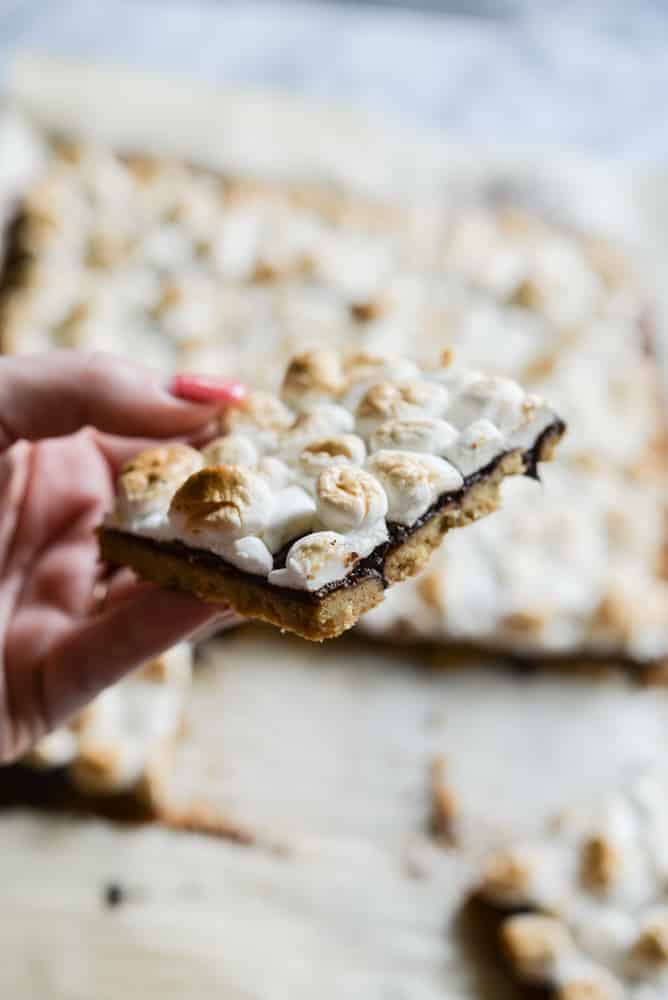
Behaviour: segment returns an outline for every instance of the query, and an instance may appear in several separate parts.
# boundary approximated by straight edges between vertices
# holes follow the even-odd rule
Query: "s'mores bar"
[[[241,614],[260,619],[315,641],[337,636],[383,598],[385,587],[419,573],[447,530],[477,520],[497,507],[499,484],[505,476],[524,473],[535,476],[538,462],[548,459],[566,427],[541,398],[526,393],[516,382],[450,366],[427,371],[408,361],[382,361],[358,354],[342,362],[337,354],[321,348],[294,356],[287,369],[280,398],[261,392],[252,393],[245,407],[229,411],[223,419],[223,434],[199,451],[182,444],[157,446],[132,459],[120,477],[115,509],[100,532],[102,557],[109,563],[129,565],[145,578],[196,593],[207,601],[228,603]]]
[[[668,895],[666,891],[668,871],[668,783],[664,773],[642,773],[603,800],[574,808],[561,815],[543,839],[498,851],[487,860],[476,895],[500,915],[499,946],[516,977],[533,997],[532,988],[539,987],[555,1000],[658,1000],[668,995]]]

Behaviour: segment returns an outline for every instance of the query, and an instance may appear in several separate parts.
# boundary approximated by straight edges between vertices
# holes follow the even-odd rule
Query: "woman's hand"
[[[131,669],[220,618],[222,627],[235,616],[186,595],[137,582],[126,570],[102,581],[104,568],[99,562],[94,530],[112,505],[116,475],[127,459],[156,439],[202,436],[221,406],[241,400],[244,388],[231,381],[176,379],[173,391],[199,399],[195,402],[178,399],[146,371],[104,354],[57,353],[0,359],[0,640],[3,658],[0,673],[0,761],[14,760],[43,735]]]

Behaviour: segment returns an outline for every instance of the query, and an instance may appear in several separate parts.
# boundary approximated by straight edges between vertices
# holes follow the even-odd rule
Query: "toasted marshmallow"
[[[558,919],[540,914],[527,913],[514,916],[504,921],[501,934],[502,944],[507,957],[521,977],[529,981],[543,984],[555,980],[561,963],[573,950],[573,943],[565,925]]]
[[[137,523],[166,512],[174,493],[185,478],[202,467],[203,459],[199,452],[185,444],[167,444],[154,447],[142,452],[126,464],[119,478],[115,517],[119,525],[130,530],[137,530]]]
[[[390,420],[380,425],[372,434],[370,440],[370,450],[376,451],[385,449],[424,452],[443,455],[446,449],[452,446],[457,439],[459,433],[452,425],[443,420],[431,417],[420,417]]]
[[[257,391],[249,394],[243,405],[231,408],[224,413],[221,424],[221,430],[225,433],[241,434],[252,439],[261,449],[270,450],[274,448],[279,435],[294,423],[294,415],[281,401],[271,394]]]
[[[204,463],[208,466],[226,465],[230,464],[247,466],[252,467],[256,465],[259,459],[259,452],[257,447],[251,439],[241,434],[229,434],[217,438],[210,442],[202,451]]]
[[[216,543],[225,543],[252,534],[259,534],[268,523],[274,507],[274,496],[266,479],[238,465],[222,465],[203,469],[188,478],[173,497],[169,513],[170,522],[180,537],[191,540],[193,544],[216,550]]]
[[[398,379],[407,379],[417,377],[420,371],[416,364],[406,359],[394,359],[363,352],[356,352],[348,357],[344,363],[344,372],[351,386],[355,383],[368,380],[376,381],[383,378]]]
[[[419,378],[411,378],[398,381],[397,386],[403,398],[406,402],[419,408],[424,414],[434,417],[441,417],[444,413],[449,401],[449,393],[446,387],[437,382]]]
[[[317,439],[308,444],[301,452],[299,458],[299,470],[308,478],[316,478],[324,468],[333,463],[342,464],[363,465],[366,454],[366,450],[363,440],[355,435],[348,434]]]
[[[525,394],[522,388],[512,380],[496,376],[488,377],[481,376],[457,394],[448,411],[448,420],[460,429],[479,419],[487,419],[493,422],[502,433],[513,432],[523,421],[523,405],[525,401]]]
[[[443,493],[457,491],[463,484],[462,475],[452,464],[436,456],[396,450],[381,450],[372,455],[367,462],[367,469],[379,480],[387,495],[388,503],[388,520],[407,525],[418,519]]]
[[[281,393],[283,400],[298,409],[306,404],[323,399],[328,400],[337,396],[343,387],[344,383],[340,362],[337,353],[324,349],[311,349],[293,357],[284,377]]]
[[[343,433],[348,433],[353,429],[354,423],[350,414],[342,408],[333,406],[317,406],[300,413],[289,430],[281,436],[278,446],[278,454],[291,464],[298,460],[299,456],[304,448],[314,441]]]
[[[391,419],[418,417],[423,415],[419,408],[406,399],[399,386],[391,381],[374,382],[364,393],[356,407],[356,424],[358,433],[368,438],[379,425]]]
[[[306,536],[298,540],[289,550],[284,569],[275,570],[269,574],[269,583],[287,588],[314,591],[332,581],[344,578],[351,570],[359,558],[359,554],[351,547],[350,540],[345,536],[332,531],[321,531]]]
[[[274,553],[278,551],[288,542],[311,531],[313,527],[316,510],[316,505],[313,499],[304,489],[297,485],[292,485],[280,490],[276,496],[276,501],[270,521],[263,533],[263,539],[270,552]]]
[[[442,452],[443,456],[455,466],[465,477],[476,471],[483,468],[504,452],[505,438],[492,422],[483,418],[471,424],[456,437],[455,441]]]
[[[317,482],[316,491],[317,508],[320,521],[325,528],[341,532],[356,532],[367,528],[384,518],[388,509],[388,500],[380,483],[368,472],[356,467],[347,465],[333,465],[326,468],[321,472]]]

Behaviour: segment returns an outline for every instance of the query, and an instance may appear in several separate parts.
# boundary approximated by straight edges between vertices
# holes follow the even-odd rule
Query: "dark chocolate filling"
[[[210,551],[192,548],[179,541],[159,541],[141,537],[142,543],[158,551],[171,552],[180,558],[216,569],[223,565],[227,571],[246,579],[251,579],[291,598],[311,603],[315,603],[335,591],[353,586],[368,578],[377,577],[385,587],[384,566],[388,551],[403,543],[448,505],[458,503],[472,487],[490,477],[509,452],[503,452],[487,465],[466,477],[462,486],[458,490],[444,493],[414,522],[408,526],[388,521],[388,540],[379,545],[367,556],[360,560],[346,577],[331,582],[314,591],[297,590],[268,584],[265,577],[244,572]],[[561,437],[566,428],[565,422],[557,418],[543,430],[534,443],[523,455],[527,475],[538,480],[538,465],[544,443],[551,437]],[[289,548],[302,536],[298,536],[285,545],[274,557],[273,569],[284,568]]]

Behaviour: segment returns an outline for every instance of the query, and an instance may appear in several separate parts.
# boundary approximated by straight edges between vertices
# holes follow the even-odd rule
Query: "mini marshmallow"
[[[371,455],[367,462],[367,469],[379,480],[387,495],[388,501],[388,520],[403,524],[410,525],[426,512],[441,494],[458,491],[463,485],[462,475],[452,464],[436,456],[396,450],[381,450]]]
[[[431,453],[445,456],[448,448],[454,444],[458,437],[458,432],[452,425],[443,420],[431,417],[421,417],[389,420],[379,426],[372,434],[369,442],[371,451],[386,450],[399,450]]]
[[[379,481],[368,472],[353,466],[345,465],[331,465],[320,473],[316,488],[316,496],[318,515],[323,527],[340,532],[357,532],[369,527],[384,519],[388,509],[388,499]]]
[[[278,399],[270,393],[256,391],[248,395],[242,406],[232,407],[225,411],[221,423],[221,428],[224,433],[240,433],[252,439],[263,449],[271,449],[276,443],[278,436],[293,424],[294,414]]]
[[[311,531],[313,527],[316,513],[316,505],[313,499],[304,489],[297,485],[292,485],[284,488],[277,493],[274,508],[267,527],[263,530],[262,537],[270,552],[274,553],[279,550],[288,542]]]
[[[480,376],[455,396],[448,410],[448,420],[460,429],[466,427],[478,419],[487,419],[493,422],[501,433],[513,432],[523,421],[522,407],[525,401],[525,393],[517,383],[509,379],[496,376],[487,377]]]
[[[323,469],[333,463],[342,464],[363,465],[366,455],[366,448],[361,438],[348,434],[317,439],[311,442],[303,448],[299,456],[299,468],[303,475],[309,478],[316,478]]]
[[[298,415],[290,429],[281,437],[278,448],[278,455],[291,465],[297,460],[303,449],[313,442],[328,437],[350,432],[354,425],[351,415],[341,408],[320,406],[304,410]]]
[[[505,449],[505,439],[499,430],[488,420],[484,419],[475,421],[458,434],[453,442],[443,450],[442,455],[447,459],[458,469],[463,476],[467,476],[477,470],[485,467],[502,454]]]
[[[233,464],[252,467],[256,465],[259,459],[259,452],[257,446],[250,438],[240,434],[231,434],[216,438],[203,449],[202,454],[205,465],[212,466]]]
[[[389,420],[422,416],[422,412],[419,407],[408,399],[397,384],[388,380],[380,382],[376,382],[367,389],[360,399],[355,412],[357,431],[363,437],[368,438],[379,425]]]
[[[269,574],[269,583],[286,588],[316,591],[333,580],[344,578],[357,564],[364,557],[387,537],[384,522],[378,521],[370,531],[364,534],[343,535],[333,531],[319,531],[300,539],[292,546],[287,555],[285,568],[276,570]]]
[[[284,377],[281,393],[282,399],[294,408],[300,408],[307,403],[322,400],[329,401],[340,393],[344,384],[340,361],[337,353],[324,349],[314,349],[297,354],[291,361]]]
[[[201,454],[194,449],[182,444],[157,445],[142,452],[125,465],[119,478],[115,514],[119,522],[129,526],[140,520],[165,512],[168,508],[173,495],[185,478],[202,467],[203,461]]]
[[[524,980],[540,984],[551,983],[556,977],[559,967],[573,950],[573,943],[565,925],[558,919],[538,914],[519,914],[504,921],[501,931],[501,940],[503,949],[510,963]]]
[[[196,545],[200,542],[203,547],[216,546],[222,541],[229,541],[260,532],[268,523],[274,507],[274,495],[266,479],[237,465],[223,465],[211,468],[204,468],[187,479],[173,497],[169,514],[170,522],[178,534],[191,540]]]

